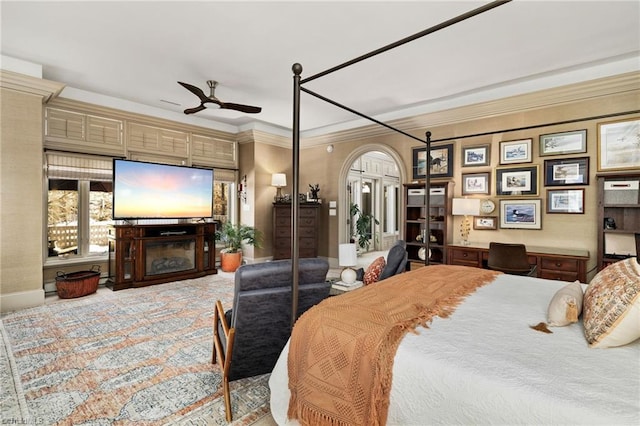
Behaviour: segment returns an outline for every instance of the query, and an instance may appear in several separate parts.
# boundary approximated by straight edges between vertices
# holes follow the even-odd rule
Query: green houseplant
[[[233,272],[241,265],[242,259],[242,248],[243,244],[259,248],[261,244],[262,235],[260,231],[251,226],[240,224],[234,224],[230,222],[225,222],[217,233],[217,240],[221,241],[226,246],[220,251],[221,257],[221,269],[225,272]]]
[[[379,221],[371,214],[362,212],[357,204],[352,203],[350,207],[351,220],[354,226],[352,231],[353,239],[361,249],[368,251],[371,243],[371,232],[372,224],[378,225]]]

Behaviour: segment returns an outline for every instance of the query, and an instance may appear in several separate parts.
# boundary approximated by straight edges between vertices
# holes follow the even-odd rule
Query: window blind
[[[99,181],[112,181],[112,159],[109,157],[105,157],[77,154],[49,151],[45,153],[46,163],[46,174],[49,179],[69,179]]]
[[[214,169],[214,182],[235,182],[236,180],[235,175],[236,177],[236,172],[235,170],[223,169]]]

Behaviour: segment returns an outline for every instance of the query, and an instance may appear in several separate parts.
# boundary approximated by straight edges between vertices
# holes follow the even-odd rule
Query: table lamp
[[[352,267],[357,265],[357,254],[356,245],[353,243],[345,243],[339,245],[339,265],[345,267],[341,273],[341,281],[347,284],[353,284],[356,280],[356,271]]]
[[[461,245],[469,245],[468,237],[470,230],[470,225],[469,216],[479,215],[480,209],[480,199],[474,198],[454,198],[452,201],[452,215],[459,215],[464,216],[460,229],[461,237]]]
[[[272,176],[271,186],[273,186],[277,188],[277,190],[275,198],[274,197],[275,202],[281,202],[283,199],[282,192],[281,188],[286,186],[286,174],[282,173],[273,173]]]

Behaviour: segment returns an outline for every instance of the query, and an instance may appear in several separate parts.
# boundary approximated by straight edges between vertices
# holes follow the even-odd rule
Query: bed
[[[500,274],[467,296],[448,318],[433,317],[428,329],[418,326],[415,333],[407,333],[400,342],[393,365],[387,425],[438,424],[640,424],[640,340],[618,347],[603,349],[590,348],[585,339],[582,321],[562,327],[550,327],[551,333],[540,332],[530,327],[546,320],[549,303],[559,289],[569,283],[533,278]],[[272,415],[279,425],[299,423],[287,418],[289,399],[287,358],[291,341],[284,349],[270,377]],[[390,278],[424,274],[431,266]],[[640,328],[640,321],[636,316],[635,327]]]

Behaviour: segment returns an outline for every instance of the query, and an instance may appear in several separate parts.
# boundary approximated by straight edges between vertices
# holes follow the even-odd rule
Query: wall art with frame
[[[584,188],[579,189],[569,189],[547,190],[547,213],[584,214]]]
[[[587,130],[576,130],[567,132],[544,134],[539,136],[539,156],[558,155],[577,153],[583,153],[587,152]]]
[[[453,144],[444,144],[446,145],[431,146],[429,162],[430,170],[430,176],[433,178],[448,177],[453,177],[453,166],[454,162],[453,155]],[[427,166],[425,147],[413,147],[412,152],[413,164],[412,162],[413,179],[426,179],[426,164]]]
[[[462,195],[479,194],[490,194],[490,172],[483,172],[481,173],[474,173],[462,174]]]
[[[523,140],[504,141],[500,142],[500,165],[506,164],[525,163],[532,162],[532,139],[521,139]]]
[[[640,168],[640,117],[603,123],[598,123],[598,171],[632,170]]]
[[[496,195],[501,196],[507,196],[538,195],[538,165],[533,166],[523,167],[496,168]]]
[[[486,166],[490,165],[490,145],[486,143],[486,145],[462,147],[462,167],[481,166]]]
[[[500,200],[500,201],[500,228],[511,229],[541,229],[541,199]]]
[[[473,216],[473,230],[496,230],[497,226],[498,218],[494,216]]]
[[[578,185],[589,185],[589,157],[578,157],[574,158],[544,160],[544,168],[545,172],[544,179],[544,186],[551,186]]]

